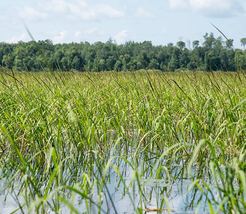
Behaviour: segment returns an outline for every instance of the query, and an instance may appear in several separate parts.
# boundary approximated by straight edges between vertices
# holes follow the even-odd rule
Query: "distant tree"
[[[222,37],[218,37],[218,38],[214,40],[213,45],[213,51],[215,56],[219,56],[220,54],[220,52],[223,48],[223,44]]]
[[[144,60],[139,56],[136,57],[137,62],[137,66],[136,69],[139,69],[137,70],[142,69],[146,68],[146,64]]]
[[[98,42],[91,44],[87,42],[64,44],[53,44],[52,40],[37,41],[39,46],[50,65],[55,70],[61,69],[64,70],[75,69],[81,71],[98,71],[103,70],[132,71],[138,69],[144,69],[150,67],[164,71],[179,69],[220,70],[220,69],[234,71],[237,69],[237,64],[241,68],[245,68],[244,59],[245,61],[244,51],[234,50],[232,46],[233,40],[224,41],[221,37],[215,38],[212,32],[204,34],[204,42],[199,44],[198,40],[192,41],[192,50],[190,50],[188,39],[186,44],[180,37],[175,47],[172,42],[166,45],[155,46],[149,41],[139,42],[129,41],[122,45],[118,45],[110,38],[106,43]],[[32,70],[41,71],[47,67],[33,41],[29,42],[20,42],[16,44],[0,43],[0,66],[10,69],[9,63],[16,70]],[[246,49],[246,38],[241,38],[241,45]]]
[[[199,46],[199,42],[200,41],[196,40],[192,42],[192,45],[193,49],[197,48]]]
[[[203,43],[204,47],[208,49],[209,49],[213,48],[214,44],[214,42],[217,40],[214,38],[214,34],[212,33],[211,32],[209,36],[207,32],[204,36],[205,41]]]
[[[117,71],[121,71],[122,67],[122,61],[118,60],[117,60],[114,66],[114,70]]]
[[[235,40],[232,39],[230,39],[226,41],[226,47],[227,49],[231,49],[233,46],[233,41]]]
[[[114,68],[114,66],[116,61],[113,56],[109,56],[106,61],[106,66],[108,70],[113,70]]]
[[[114,39],[113,41],[112,37],[108,37],[110,38],[108,39],[107,43],[111,45],[112,44],[114,44]]]
[[[222,68],[222,66],[221,62],[220,57],[216,56],[213,51],[208,52],[206,54],[205,60],[206,66],[206,70],[208,71],[212,71],[210,70],[214,71],[223,69]]]
[[[241,44],[245,50],[246,42],[246,38],[241,38],[240,43],[241,41]]]
[[[187,47],[190,51],[191,47],[191,41],[190,40],[186,40]]]
[[[235,54],[235,60],[237,67],[237,69],[242,70],[242,69],[245,70],[246,68],[246,55],[245,51],[243,51],[240,49],[236,49]]]
[[[22,60],[20,60],[18,56],[16,56],[14,62],[14,66],[15,70],[19,70],[18,71],[22,70],[23,65]]]
[[[229,49],[223,49],[220,54],[221,63],[222,67],[222,70],[227,71],[232,71],[236,69],[236,64],[234,59],[235,57],[235,51],[233,49],[227,50]]]
[[[75,56],[72,61],[71,65],[73,69],[75,69],[79,71],[80,70],[82,70],[82,66],[80,58],[77,56]]]
[[[106,65],[106,61],[104,59],[100,59],[99,63],[98,67],[99,65],[99,71],[103,71],[107,70]]]
[[[157,59],[151,59],[149,66],[151,69],[159,69],[159,61],[158,63]]]
[[[2,60],[2,64],[4,67],[8,67],[8,56],[6,55],[4,55]]]
[[[63,69],[71,69],[71,62],[69,57],[63,57],[61,60],[61,65]]]
[[[181,53],[179,57],[179,66],[182,70],[183,69],[187,68],[187,66],[189,63],[190,62],[189,51],[186,47]]]
[[[180,66],[179,61],[180,53],[180,49],[176,47],[174,47],[171,59],[168,64],[168,68],[172,71],[173,71],[179,68]]]
[[[177,43],[177,47],[181,49],[182,51],[184,49],[186,45],[185,42],[181,41],[178,41]]]

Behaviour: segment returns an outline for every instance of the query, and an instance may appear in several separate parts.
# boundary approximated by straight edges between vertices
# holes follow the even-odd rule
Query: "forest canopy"
[[[216,70],[233,71],[246,69],[246,53],[245,49],[246,43],[246,38],[241,39],[242,49],[233,49],[233,39],[224,41],[222,37],[215,38],[213,33],[203,35],[203,42],[196,40],[187,44],[180,40],[176,44],[170,43],[165,46],[153,46],[151,41],[137,42],[129,41],[122,45],[118,45],[110,38],[106,43],[98,42],[91,44],[87,42],[64,44],[53,44],[52,40],[38,41],[37,43],[52,69],[65,71],[73,69],[79,71],[107,71],[111,70],[122,71],[130,71],[142,69],[157,69],[162,71],[189,70],[218,71]],[[27,42],[20,41],[16,44],[0,43],[0,65],[5,68],[12,68],[17,71],[27,70],[30,71],[41,71],[45,69],[46,65],[37,47],[33,41]]]

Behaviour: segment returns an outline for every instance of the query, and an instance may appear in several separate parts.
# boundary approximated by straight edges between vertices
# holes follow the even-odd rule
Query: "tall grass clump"
[[[15,212],[28,213],[64,213],[68,212],[75,213],[101,213],[118,212],[117,201],[114,197],[118,189],[123,197],[128,197],[134,213],[150,212],[149,203],[154,198],[157,203],[155,211],[170,213],[176,210],[170,205],[175,187],[182,187],[184,182],[189,182],[189,187],[184,190],[187,202],[184,211],[219,213],[245,213],[246,208],[245,197],[246,190],[245,167],[245,142],[246,118],[245,114],[246,94],[244,73],[216,72],[205,73],[200,72],[163,73],[156,71],[114,72],[87,73],[62,72],[52,73],[47,72],[33,73],[29,72],[13,73],[1,70],[0,75],[0,137],[1,175],[5,194],[14,197],[18,208]],[[115,186],[115,192],[111,191],[112,182]]]

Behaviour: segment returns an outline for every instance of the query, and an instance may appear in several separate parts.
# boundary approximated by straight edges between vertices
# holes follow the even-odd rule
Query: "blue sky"
[[[246,0],[140,0],[82,0],[21,0],[11,0],[1,2],[0,11],[0,42],[16,43],[20,40],[25,41],[31,40],[22,21],[24,21],[35,39],[40,40],[50,39],[55,43],[65,43],[87,41],[91,43],[99,41],[106,42],[110,37],[120,44],[130,40],[138,42],[151,41],[155,45],[165,45],[171,42],[175,44],[180,40],[186,42],[187,47],[191,46],[193,40],[199,40],[202,44],[204,34],[213,32],[216,37],[221,36],[210,23],[215,25],[229,38],[234,39],[234,46],[240,49],[240,39],[246,36]]]

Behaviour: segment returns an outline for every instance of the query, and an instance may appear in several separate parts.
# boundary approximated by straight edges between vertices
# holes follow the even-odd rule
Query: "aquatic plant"
[[[24,72],[17,73],[0,70],[0,134],[1,172],[5,193],[13,196],[19,208],[15,212],[28,213],[46,213],[50,211],[57,213],[67,212],[76,213],[108,213],[111,209],[117,214],[117,200],[113,197],[120,190],[122,198],[127,197],[132,205],[133,212],[140,213],[153,209],[159,212],[177,210],[171,204],[175,187],[187,194],[185,210],[193,210],[198,213],[205,211],[213,213],[245,213],[245,195],[246,191],[245,170],[245,99],[245,72],[207,72],[193,72],[165,73],[152,70],[152,71],[83,73],[71,72],[42,72],[38,73]],[[155,208],[150,208],[148,203],[154,199],[157,203]],[[115,187],[114,193],[109,186],[113,183]]]

